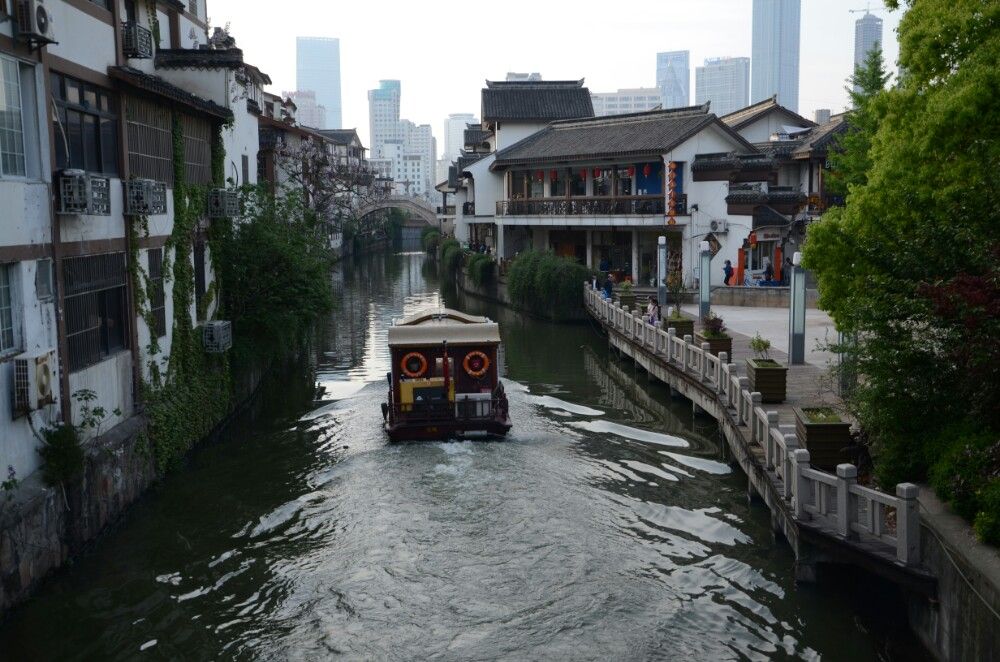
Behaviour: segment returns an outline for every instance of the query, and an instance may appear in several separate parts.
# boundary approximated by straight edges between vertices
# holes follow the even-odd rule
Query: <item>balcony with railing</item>
[[[664,216],[667,212],[667,202],[663,195],[647,196],[591,197],[547,198],[520,199],[497,201],[496,216],[573,216],[577,217],[598,216]],[[675,215],[687,215],[687,194],[677,194],[674,209]]]
[[[745,183],[741,184],[730,184],[726,200],[729,214],[738,215],[752,215],[757,206],[766,205],[783,214],[794,214],[806,205],[808,197],[795,186],[769,186],[765,183]]]
[[[436,214],[443,216],[454,216],[456,213],[456,205],[449,205],[445,206],[438,206]]]
[[[475,201],[463,203],[462,207],[462,211],[463,215],[468,216],[474,216],[476,212]]]

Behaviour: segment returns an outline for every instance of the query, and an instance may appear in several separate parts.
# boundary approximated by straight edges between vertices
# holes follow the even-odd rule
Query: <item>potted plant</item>
[[[665,328],[674,328],[678,337],[683,337],[686,335],[694,335],[694,320],[683,316],[680,308],[683,289],[683,282],[680,272],[674,271],[668,277],[666,283],[672,305],[668,314],[664,321]]]
[[[723,319],[714,314],[708,314],[710,315],[702,319],[702,330],[694,335],[699,344],[704,343],[708,343],[710,353],[717,356],[722,352],[726,352],[730,358],[732,355],[732,337],[726,331]]]
[[[633,310],[636,304],[636,296],[634,291],[634,287],[631,281],[625,280],[618,287],[618,300],[621,306],[629,310]]]
[[[850,461],[851,456],[850,449],[851,443],[850,422],[844,421],[838,413],[829,407],[795,407],[796,431],[800,444],[809,451],[811,464],[818,468],[834,472],[837,464]]]
[[[770,341],[762,337],[758,332],[750,341],[750,348],[756,356],[746,359],[747,371],[752,391],[760,392],[764,403],[783,403],[786,397],[787,367],[770,358],[769,353],[771,346]]]

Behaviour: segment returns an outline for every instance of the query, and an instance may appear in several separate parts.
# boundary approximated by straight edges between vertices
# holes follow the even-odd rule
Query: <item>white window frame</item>
[[[21,153],[23,174],[8,174],[4,171],[2,155],[0,155],[0,178],[12,180],[27,180],[29,172],[27,133],[24,114],[24,102],[23,83],[21,73],[21,61],[0,53],[0,69],[5,62],[13,64],[17,78],[16,84],[18,93],[18,102],[21,128],[20,132],[21,136],[22,149]]]
[[[19,289],[20,279],[19,262],[0,263],[0,278],[6,277],[9,300],[12,344],[8,347],[4,346],[2,322],[2,316],[0,316],[0,357],[7,357],[21,353],[23,340],[21,330],[21,298]]]

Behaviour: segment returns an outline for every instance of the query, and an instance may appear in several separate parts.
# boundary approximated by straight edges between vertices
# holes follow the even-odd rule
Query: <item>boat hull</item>
[[[500,438],[506,436],[512,426],[510,420],[490,420],[456,421],[410,422],[387,422],[384,428],[390,440],[394,442],[407,441],[424,441],[441,440],[462,437],[475,437]]]

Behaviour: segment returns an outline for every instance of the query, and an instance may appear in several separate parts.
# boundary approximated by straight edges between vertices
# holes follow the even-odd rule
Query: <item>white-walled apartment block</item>
[[[97,2],[45,2],[50,18],[46,33],[19,30],[15,20],[0,21],[0,180],[0,458],[0,473],[10,465],[21,479],[38,468],[37,439],[32,430],[64,422],[80,423],[81,407],[71,394],[90,388],[109,415],[103,424],[104,431],[132,415],[151,362],[169,362],[174,313],[171,290],[162,271],[173,226],[174,124],[182,131],[186,182],[211,186],[213,137],[221,129],[228,177],[234,184],[256,181],[258,138],[256,115],[266,76],[243,62],[242,53],[227,34],[208,35],[204,1],[150,4],[127,0],[105,0]],[[192,244],[196,294],[189,313],[194,323],[214,316],[214,305],[201,305],[214,276],[203,232]],[[132,258],[151,278],[149,321],[135,310],[129,270]],[[127,230],[139,213],[148,217],[148,235],[142,232],[134,246]],[[148,354],[151,338],[159,338],[160,354]],[[147,206],[136,208],[139,186]],[[124,184],[133,179],[150,180],[150,184]],[[15,370],[22,376],[15,394]]]
[[[647,111],[662,107],[661,91],[657,88],[625,88],[612,93],[591,93],[595,116],[605,116]]]

